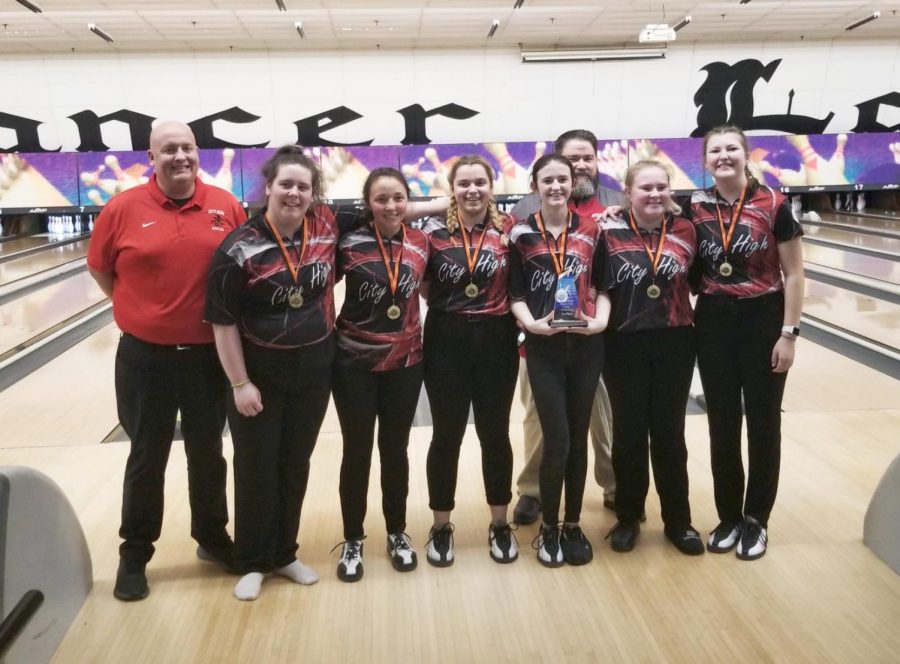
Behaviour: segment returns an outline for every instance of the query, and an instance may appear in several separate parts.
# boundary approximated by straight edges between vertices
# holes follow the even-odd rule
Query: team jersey
[[[695,191],[692,196],[690,214],[697,233],[698,251],[698,268],[701,273],[699,291],[705,294],[743,298],[754,297],[783,290],[783,282],[777,244],[802,236],[802,229],[792,210],[789,202],[782,194],[754,181],[749,187],[727,250],[723,249],[723,241],[718,219],[720,213],[727,234],[731,225],[732,214],[738,203],[731,205],[720,196],[714,188]],[[725,262],[729,267],[721,268]]]
[[[641,236],[636,235],[626,214],[602,224],[603,233],[598,252],[598,262],[601,266],[601,287],[608,293],[611,303],[609,329],[626,332],[692,325],[693,320],[688,273],[696,255],[696,234],[693,224],[687,219],[667,215],[665,221],[665,239],[654,278],[653,263],[646,248],[656,257],[662,235],[661,228],[648,231],[638,228]]]
[[[266,348],[289,349],[315,344],[328,336],[334,328],[335,309],[333,291],[335,276],[335,256],[338,234],[335,218],[327,206],[318,206],[307,215],[301,227],[292,238],[281,238],[292,263],[299,268],[296,282],[275,237],[262,212],[230,234],[215,253],[210,270],[205,318],[208,322],[225,325],[236,324],[245,340]]]
[[[428,259],[428,239],[423,231],[407,227],[390,238],[382,238],[392,271],[403,249],[395,295],[391,291],[390,280],[376,236],[374,224],[364,220],[361,209],[345,208],[338,211],[338,222],[342,233],[339,241],[337,262],[338,276],[345,279],[346,295],[337,323],[337,363],[373,371],[385,371],[413,366],[422,360],[422,344],[419,299],[419,290]],[[399,307],[399,316],[393,320],[389,315],[391,307]]]
[[[551,250],[558,256],[562,235],[556,240],[548,230],[544,241],[534,214],[514,225],[510,235],[511,261],[509,283],[510,298],[514,301],[524,301],[535,319],[548,315],[554,308],[558,277]],[[591,218],[583,219],[578,214],[572,213],[568,228],[563,270],[574,277],[581,310],[588,317],[594,317],[600,271],[594,271],[595,255],[600,233],[599,225]]]
[[[428,308],[449,312],[471,315],[501,315],[509,312],[508,291],[509,261],[509,235],[512,225],[510,218],[503,216],[503,231],[496,229],[487,216],[483,222],[476,224],[468,235],[470,256],[475,256],[473,271],[469,267],[461,228],[457,228],[452,234],[448,232],[445,220],[439,217],[433,217],[426,220],[422,229],[427,236],[429,244],[429,258],[425,276],[428,292]],[[476,257],[475,250],[480,241],[481,245]]]

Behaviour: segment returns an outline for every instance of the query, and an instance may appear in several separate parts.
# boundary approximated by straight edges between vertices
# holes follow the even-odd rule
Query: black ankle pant
[[[367,497],[376,418],[378,422],[378,446],[381,464],[382,507],[388,533],[406,530],[406,502],[408,493],[409,467],[407,453],[410,431],[423,381],[423,363],[396,370],[380,372],[357,369],[337,362],[334,369],[333,394],[343,436],[343,455],[340,474],[340,493],[345,539],[361,539],[364,535],[364,522],[367,509]]]
[[[428,454],[427,469],[430,509],[438,511],[450,511],[454,508],[460,449],[467,425],[470,403],[474,413],[475,426],[482,449],[482,473],[488,505],[496,506],[507,505],[511,500],[513,457],[509,434],[509,416],[518,373],[517,328],[511,315],[497,316],[470,316],[429,309],[424,330],[424,350],[425,386],[428,393],[433,423],[433,436]]]
[[[708,411],[712,467],[716,507],[720,521],[740,521],[743,515],[752,516],[766,526],[776,496],[780,469],[781,407],[787,373],[774,373],[771,368],[771,354],[783,324],[784,300],[783,291],[769,295],[745,299],[700,295],[695,316],[698,345],[698,364]],[[744,494],[744,473],[741,456],[742,394],[747,423],[748,449],[748,473],[745,499]]]
[[[248,375],[261,394],[263,410],[254,417],[241,416],[235,409],[233,394],[228,400],[228,414],[234,445],[235,505],[235,567],[240,573],[265,572],[285,566],[296,560],[299,523],[309,475],[310,460],[328,405],[334,349],[334,335],[321,343],[294,350],[272,350],[244,342],[244,354]]]
[[[616,481],[616,509],[618,519],[624,523],[636,523],[641,517],[649,488],[648,440],[655,484],[660,500],[663,523],[674,527],[690,525],[691,519],[688,494],[687,452],[684,433],[686,407],[695,359],[695,338],[693,326],[622,333],[607,332],[606,346],[607,352],[604,376],[613,412],[613,439],[612,458]]]
[[[602,334],[588,335],[563,332],[547,337],[528,334],[526,338],[526,354],[529,379],[544,438],[544,449],[540,469],[539,481],[544,523],[558,524],[562,490],[565,485],[565,522],[576,523],[580,518],[587,468],[587,440],[592,404],[604,361],[604,340]]]

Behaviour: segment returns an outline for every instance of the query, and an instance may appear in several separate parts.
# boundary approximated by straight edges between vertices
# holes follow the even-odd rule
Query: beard
[[[597,179],[585,174],[577,174],[574,183],[572,193],[572,197],[579,200],[592,197],[597,192]]]

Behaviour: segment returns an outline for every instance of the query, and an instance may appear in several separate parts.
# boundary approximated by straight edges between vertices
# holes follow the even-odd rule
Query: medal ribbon
[[[557,246],[560,247],[558,256],[552,249],[549,242],[542,219],[541,211],[538,211],[535,215],[536,221],[542,237],[547,247],[555,268],[558,277],[563,275],[564,270],[568,227],[571,221],[572,213],[568,213],[566,224],[561,236],[561,241],[557,241]]]
[[[629,209],[629,221],[632,229],[637,236],[645,250],[650,260],[654,283],[656,277],[658,266],[662,255],[666,237],[666,220],[664,216],[660,229],[660,239],[655,256],[651,248],[652,242],[649,244],[645,243],[643,238],[633,216],[633,212]]]
[[[373,231],[375,235],[386,270],[392,297],[394,300],[399,281],[400,268],[402,260],[403,248],[406,238],[406,233],[405,226],[401,225],[402,240],[399,252],[393,268],[379,231],[373,224]]]
[[[465,226],[460,218],[459,226],[462,237],[466,259],[472,279],[474,279],[474,272],[478,257],[488,231],[486,225],[473,253],[470,256],[470,249],[471,243],[469,238],[469,234]]]
[[[284,257],[286,263],[292,276],[294,283],[297,284],[299,275],[300,266],[302,265],[303,253],[308,243],[307,228],[306,218],[302,221],[303,237],[301,247],[299,251],[299,259],[296,267],[294,266],[287,248],[282,239],[281,234],[277,229],[271,220],[267,211],[264,218],[276,240]]]
[[[735,230],[743,206],[749,183],[745,183],[736,206],[732,208],[731,224],[726,234],[723,220],[718,202],[718,193],[716,190],[716,208],[719,227],[724,251],[727,257],[729,245]]]

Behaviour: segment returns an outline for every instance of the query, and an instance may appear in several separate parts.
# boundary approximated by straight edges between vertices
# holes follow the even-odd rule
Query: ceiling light
[[[859,27],[880,17],[880,11],[875,11],[863,18],[849,24],[845,27],[845,31],[850,31],[855,29]]]
[[[535,50],[521,49],[522,62],[590,61],[645,59],[665,58],[666,52],[664,48],[640,48],[608,49],[598,49]]]
[[[666,24],[648,24],[645,29],[639,33],[639,43],[656,42],[663,42],[674,41],[676,38],[675,30],[671,28]]]
[[[513,8],[516,9],[518,9],[522,7],[524,3],[524,0],[516,0],[516,1]]]
[[[17,0],[17,2],[31,11],[35,13],[42,13],[41,7],[28,0]]]
[[[294,23],[294,25],[296,30],[301,39],[305,39],[305,34],[303,30],[302,24],[301,20]]]
[[[676,32],[680,30],[689,24],[692,20],[692,16],[688,15],[683,18],[671,28]]]
[[[101,38],[110,43],[114,42],[114,39],[110,35],[97,25],[93,23],[89,23],[88,26],[89,30]]]
[[[283,12],[287,11],[287,8],[283,0],[275,0],[278,9]]]
[[[487,39],[493,38],[499,26],[499,19],[494,19],[487,35]]]

